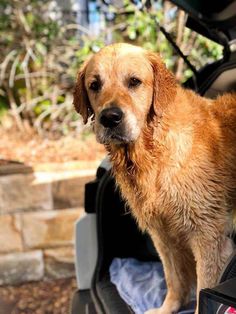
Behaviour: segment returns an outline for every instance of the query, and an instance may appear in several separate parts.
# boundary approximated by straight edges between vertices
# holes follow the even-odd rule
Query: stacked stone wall
[[[46,279],[55,279],[75,276],[74,263],[74,224],[84,213],[84,189],[85,183],[95,178],[96,167],[92,169],[86,170],[79,170],[75,169],[67,170],[58,170],[36,171],[21,173],[0,174],[0,285],[13,284],[17,284],[29,281],[34,281]]]

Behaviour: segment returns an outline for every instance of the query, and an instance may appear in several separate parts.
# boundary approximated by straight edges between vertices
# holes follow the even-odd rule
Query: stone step
[[[78,206],[84,206],[84,194],[85,184],[92,180],[94,180],[95,176],[95,168],[90,170],[65,171],[61,174],[57,173],[52,183],[52,193],[54,204],[54,208],[60,209],[61,208],[66,208]]]
[[[13,284],[18,284],[24,282],[33,281],[37,281],[42,279],[44,275],[44,270],[43,253],[39,249],[35,251],[14,253],[4,255],[0,255],[0,285]]]
[[[52,280],[66,278],[75,277],[74,250],[73,246],[65,246],[67,247],[53,248],[55,249],[38,250],[12,253],[3,255],[0,255],[0,285],[14,285],[31,281],[46,280]]]
[[[33,168],[30,166],[26,165],[23,163],[17,161],[7,160],[0,159],[0,176],[10,175],[12,174],[27,173],[31,173],[33,172]]]
[[[12,213],[36,210],[42,210],[61,209],[65,208],[83,206],[84,202],[84,188],[86,183],[95,178],[96,169],[90,169],[86,170],[71,170],[52,172],[36,172],[28,174],[16,174],[4,176],[0,176],[0,214]]]
[[[23,245],[21,233],[21,220],[19,216],[20,215],[0,215],[0,244],[1,242],[0,249],[0,253],[7,253],[21,251],[23,250]]]
[[[73,277],[75,276],[75,269],[74,260],[75,252],[74,254],[74,249],[71,245],[71,247],[65,247],[53,249],[50,249],[44,250],[44,254],[45,274],[45,278],[48,279],[55,279]]]
[[[72,209],[60,210],[55,210],[42,212],[26,213],[22,214],[22,232],[24,244],[26,249],[31,249],[46,248],[63,246],[68,245],[72,245],[74,242],[74,225],[77,219],[79,219],[84,212],[83,208],[76,208]]]
[[[38,184],[35,180],[35,176],[32,172],[32,174],[17,174],[5,176],[0,176],[0,214],[18,212],[26,210],[49,210],[53,208],[53,204],[52,189],[51,184],[47,183],[43,183]]]

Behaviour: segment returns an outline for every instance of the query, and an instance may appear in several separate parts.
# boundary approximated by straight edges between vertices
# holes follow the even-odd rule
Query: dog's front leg
[[[161,259],[164,269],[165,276],[167,287],[167,294],[163,303],[160,308],[148,310],[145,314],[169,314],[177,312],[180,308],[180,307],[188,302],[191,289],[194,283],[195,275],[194,268],[195,270],[194,260],[193,255],[192,257],[191,252],[186,249],[179,250],[178,246],[172,246],[172,241],[168,239],[167,234],[163,234],[159,235],[155,232],[150,232],[153,241],[156,249]]]
[[[208,288],[215,286],[219,278],[220,273],[226,261],[232,252],[233,250],[233,245],[232,240],[225,236],[226,235],[219,234],[217,238],[215,234],[211,239],[211,234],[209,231],[205,236],[202,232],[202,234],[192,238],[192,250],[194,254],[196,262],[197,278],[197,306],[195,314],[198,314],[199,310],[199,293],[201,289]]]

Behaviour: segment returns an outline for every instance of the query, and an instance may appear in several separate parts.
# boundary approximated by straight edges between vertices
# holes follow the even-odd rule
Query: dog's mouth
[[[126,136],[124,136],[117,134],[112,134],[114,135],[110,135],[112,136],[110,137],[113,142],[119,144],[126,144],[132,141]]]
[[[111,129],[106,129],[105,127],[102,133],[101,131],[98,135],[97,133],[97,140],[102,144],[114,144],[119,145],[131,143],[133,141],[128,134],[125,134],[125,132],[120,130],[119,128]]]

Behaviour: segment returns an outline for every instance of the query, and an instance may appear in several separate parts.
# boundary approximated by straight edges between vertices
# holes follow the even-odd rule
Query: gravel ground
[[[52,281],[47,281],[23,284],[18,286],[12,286],[0,287],[0,314],[69,314],[70,305],[73,294],[76,289],[76,281],[73,277],[69,279],[63,279]]]

